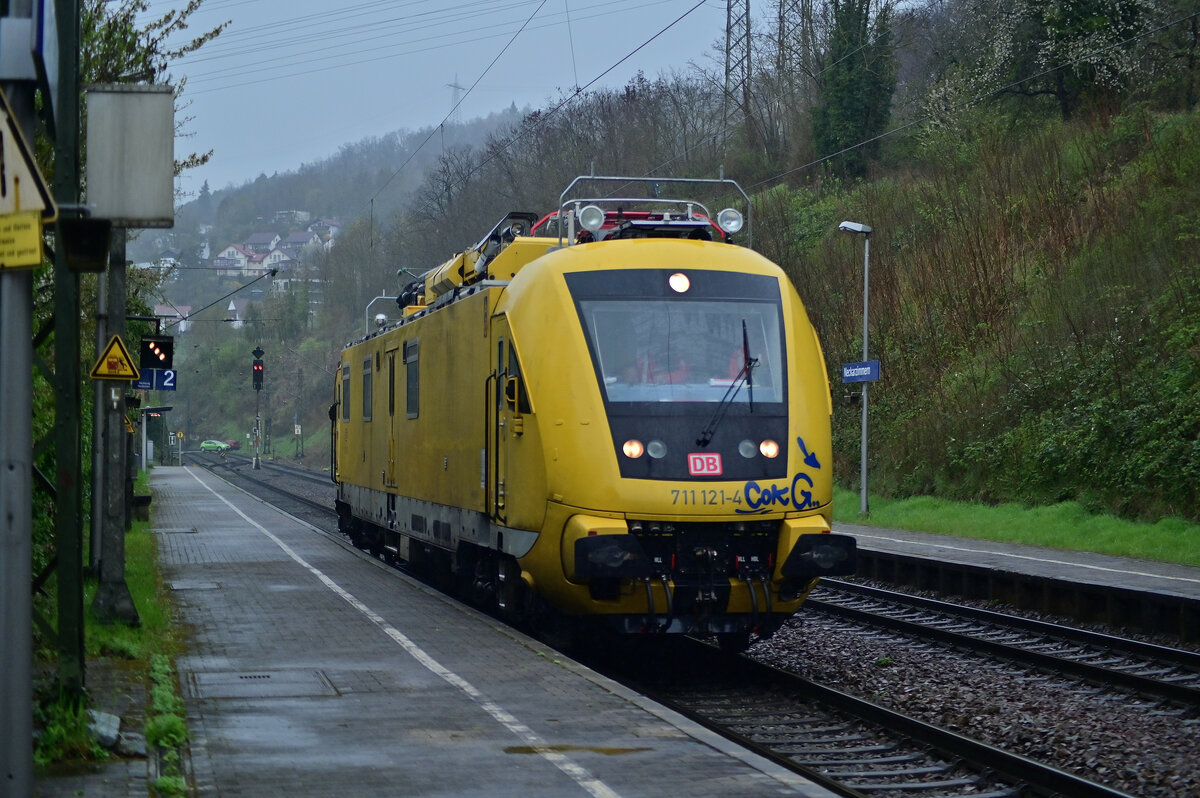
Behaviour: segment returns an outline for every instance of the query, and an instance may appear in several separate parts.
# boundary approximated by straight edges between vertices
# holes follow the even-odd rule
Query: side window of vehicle
[[[389,417],[394,416],[395,412],[395,392],[396,383],[395,374],[396,374],[395,367],[396,355],[395,351],[388,351],[388,370],[387,374],[388,386],[388,411]]]
[[[341,397],[342,421],[350,421],[350,402],[351,398],[350,375],[350,364],[347,362],[342,365],[342,384]]]
[[[496,379],[499,386],[496,391],[496,404],[497,410],[502,408],[504,400],[505,360],[505,342],[502,338],[497,341]]]
[[[404,362],[406,373],[406,410],[408,418],[417,418],[419,411],[419,363],[418,356],[419,352],[418,341],[407,341],[404,346]]]
[[[372,416],[372,407],[373,393],[372,389],[373,381],[373,373],[370,355],[363,360],[362,394],[363,421],[370,421]]]
[[[517,401],[516,408],[519,413],[531,413],[531,407],[527,391],[524,382],[515,347],[509,346],[509,353],[508,378],[516,378],[516,397]]]

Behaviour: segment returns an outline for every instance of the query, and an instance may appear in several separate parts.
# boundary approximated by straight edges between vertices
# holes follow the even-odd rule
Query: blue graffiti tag
[[[817,507],[818,503],[814,501],[812,490],[814,486],[813,480],[804,472],[798,472],[793,479],[791,488],[792,496],[792,505],[798,510],[803,510],[812,507]],[[801,480],[807,482],[809,490],[804,490],[797,485]]]
[[[819,507],[820,503],[815,500],[813,493],[814,481],[806,472],[800,471],[794,475],[789,486],[782,487],[775,483],[762,487],[755,481],[746,482],[742,490],[747,507],[735,509],[737,513],[748,514],[760,514],[770,512],[774,507],[802,510]],[[815,452],[809,452],[801,436],[796,441],[803,455],[805,465],[813,469],[820,469],[821,465]]]
[[[797,443],[803,455],[805,464],[811,468],[820,469],[821,467],[819,460],[815,452],[809,452],[802,437],[797,437]]]

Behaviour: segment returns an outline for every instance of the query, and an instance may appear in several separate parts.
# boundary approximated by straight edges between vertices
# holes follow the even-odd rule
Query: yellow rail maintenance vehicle
[[[673,180],[587,176],[572,181],[551,214],[509,213],[484,239],[405,287],[400,298],[403,320],[381,326],[343,349],[331,413],[339,527],[358,546],[388,560],[402,561],[504,615],[558,634],[589,634],[598,628],[633,635],[676,633],[712,635],[729,651],[743,650],[753,634],[767,636],[797,610],[819,576],[854,573],[855,540],[830,532],[832,486],[829,382],[819,342],[797,293],[780,268],[732,238],[750,228],[733,208],[712,216],[700,202],[657,197],[577,198],[580,185],[611,183],[638,189],[665,184],[737,191],[750,207],[746,194],[731,180]]]

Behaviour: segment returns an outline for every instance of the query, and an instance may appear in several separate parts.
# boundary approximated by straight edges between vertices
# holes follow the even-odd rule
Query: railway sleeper
[[[947,764],[938,766],[935,765],[891,770],[872,770],[868,769],[833,771],[823,769],[822,773],[830,778],[839,779],[899,778],[946,773],[953,769],[952,765]]]

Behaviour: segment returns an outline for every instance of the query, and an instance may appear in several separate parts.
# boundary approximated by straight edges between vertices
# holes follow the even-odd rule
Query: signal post
[[[262,437],[261,432],[260,400],[264,376],[264,364],[262,358],[265,352],[257,345],[252,352],[254,358],[252,365],[252,384],[256,397],[256,411],[254,428],[255,448],[255,453],[252,467],[256,470],[260,469],[261,446]]]

